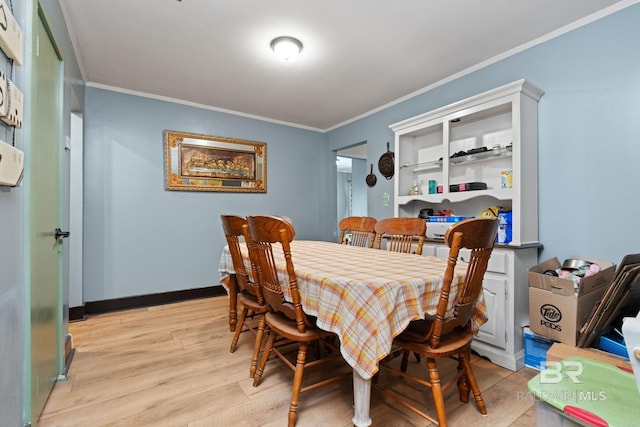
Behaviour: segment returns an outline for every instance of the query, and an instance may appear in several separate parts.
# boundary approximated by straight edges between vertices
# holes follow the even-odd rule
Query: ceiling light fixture
[[[286,36],[282,36],[276,38],[272,40],[270,44],[271,48],[278,57],[284,61],[293,61],[298,55],[302,51],[303,47],[302,43],[297,39],[293,37]]]

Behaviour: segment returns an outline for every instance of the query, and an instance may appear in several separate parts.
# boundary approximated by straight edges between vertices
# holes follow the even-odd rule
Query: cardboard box
[[[548,338],[575,346],[580,330],[590,315],[595,304],[599,301],[614,277],[615,273],[615,266],[610,262],[579,257],[572,257],[590,261],[599,265],[602,270],[597,274],[581,279],[579,288],[576,294],[573,280],[542,274],[547,270],[557,270],[562,266],[557,258],[550,259],[529,269],[528,275],[529,283],[529,303],[530,327],[531,331]]]
[[[570,356],[578,356],[609,363],[627,370],[631,373],[632,367],[629,361],[622,357],[593,348],[580,348],[561,343],[554,343],[548,350],[546,355],[547,363],[552,362],[559,362]]]
[[[554,342],[554,341],[534,333],[530,331],[529,327],[523,328],[524,346],[525,358],[524,362],[525,366],[538,370],[544,369],[546,367],[547,353],[548,350]]]

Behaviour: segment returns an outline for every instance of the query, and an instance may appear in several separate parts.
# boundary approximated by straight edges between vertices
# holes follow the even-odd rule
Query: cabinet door
[[[483,281],[484,297],[487,308],[487,313],[488,321],[481,327],[476,339],[501,348],[506,348],[506,321],[507,303],[506,296],[510,269],[509,267],[512,263],[513,255],[511,252],[498,249],[494,249],[488,264]],[[470,252],[463,248],[460,252],[460,260],[464,261],[468,261]]]
[[[505,319],[506,303],[505,292],[507,284],[506,276],[497,275],[490,273],[486,273],[483,281],[484,297],[487,309],[487,314],[488,320],[480,329],[478,334],[474,339],[502,348],[506,347],[506,317]]]

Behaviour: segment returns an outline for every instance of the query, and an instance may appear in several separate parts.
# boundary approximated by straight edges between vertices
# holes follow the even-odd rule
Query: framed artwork
[[[166,190],[187,191],[249,192],[260,193],[266,193],[266,143],[260,142],[166,130],[164,134],[165,144],[164,156],[165,164],[165,186]]]

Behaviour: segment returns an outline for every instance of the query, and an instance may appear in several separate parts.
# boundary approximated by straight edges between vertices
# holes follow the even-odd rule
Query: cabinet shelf
[[[451,192],[432,194],[410,195],[398,195],[395,201],[397,205],[403,206],[415,201],[428,203],[431,204],[439,204],[447,201],[450,202],[458,202],[486,196],[499,200],[509,200],[513,198],[514,190],[512,189],[492,189],[457,192]]]
[[[414,173],[442,169],[443,162],[440,158],[440,160],[420,163],[414,164],[406,164],[401,166],[401,169],[408,168]]]
[[[474,163],[489,161],[497,159],[512,157],[512,151],[505,151],[498,153],[493,150],[487,150],[489,151],[464,156],[449,158],[449,165],[466,165]]]
[[[448,163],[452,166],[467,165],[479,162],[483,162],[512,157],[512,151],[504,149],[502,152],[497,152],[493,149],[481,153],[471,154],[464,156],[452,157],[448,159]],[[408,168],[411,172],[416,173],[443,169],[443,159],[438,160],[412,164],[406,163],[399,168],[404,169]]]

